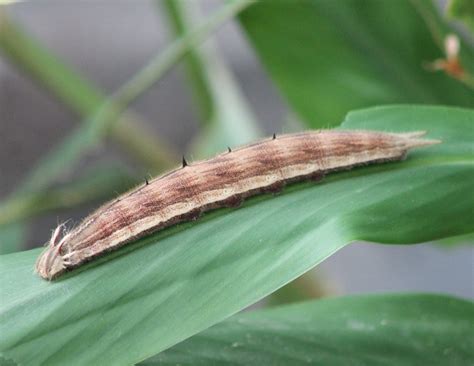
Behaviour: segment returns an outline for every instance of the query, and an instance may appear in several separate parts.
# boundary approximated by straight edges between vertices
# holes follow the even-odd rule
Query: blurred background
[[[244,13],[241,19],[227,22],[215,32],[196,55],[206,79],[200,87],[191,60],[179,64],[143,90],[127,109],[127,118],[138,123],[143,135],[161,143],[164,149],[156,152],[164,159],[142,159],[151,152],[139,143],[134,145],[126,132],[114,134],[115,138],[99,139],[49,181],[48,168],[39,176],[49,194],[37,196],[34,189],[23,185],[37,165],[70,136],[105,97],[114,93],[148,63],[164,52],[180,32],[205,21],[222,7],[219,1],[188,1],[181,20],[174,14],[179,5],[163,1],[104,1],[68,1],[21,2],[0,6],[0,202],[15,196],[17,190],[27,192],[26,199],[0,214],[0,243],[4,251],[43,246],[57,222],[77,221],[102,202],[151,175],[177,164],[184,153],[191,161],[223,149],[229,143],[238,143],[260,136],[303,129],[302,120],[314,118],[322,128],[338,124],[348,110],[379,104],[408,102],[474,106],[473,88],[442,70],[429,70],[435,60],[448,57],[440,39],[429,44],[423,40],[437,33],[420,14],[426,14],[427,1],[400,1],[402,9],[392,2],[383,1],[398,15],[409,14],[401,28],[404,33],[393,31],[396,38],[383,40],[384,34],[376,34],[377,23],[364,24],[365,16],[375,20],[380,9],[370,1],[346,1],[348,11],[355,9],[356,17],[343,13],[336,19],[330,2],[324,2],[318,13],[327,23],[306,17],[304,7],[293,9],[301,19],[291,30],[275,21],[270,24],[289,3]],[[474,251],[472,245],[452,245],[385,246],[357,243],[335,253],[295,287],[315,295],[397,291],[441,292],[474,299]],[[444,22],[441,27],[451,27],[460,35],[464,56],[472,62],[473,44],[469,26],[446,16],[446,2],[440,2],[434,7],[439,14],[430,21]],[[293,86],[284,72],[286,53],[292,63],[301,61],[301,73]],[[309,54],[292,54],[295,43],[289,38],[300,33],[311,35],[298,41],[310,48]],[[343,59],[355,50],[343,45],[360,42],[355,51],[364,56],[357,65],[347,65]],[[355,39],[341,40],[333,34],[338,27],[334,19],[354,28],[344,30]],[[262,47],[267,33],[278,30],[287,39]],[[313,55],[321,73],[304,75],[306,63]],[[210,107],[198,97],[195,90],[206,90],[214,104]],[[382,63],[384,80],[369,73]],[[387,8],[379,22],[391,22],[391,10]],[[413,73],[403,65],[409,58],[416,59],[410,66],[417,70]],[[362,91],[363,97],[353,96],[354,90]],[[227,137],[211,143],[220,134]],[[38,70],[37,60],[45,66]],[[365,44],[374,54],[364,51]],[[187,24],[179,24],[188,15]],[[301,102],[295,103],[297,93]],[[317,23],[314,33],[310,28]]]

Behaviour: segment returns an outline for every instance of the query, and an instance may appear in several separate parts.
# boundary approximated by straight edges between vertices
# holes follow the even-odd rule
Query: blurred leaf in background
[[[62,103],[76,113],[86,122],[87,118],[97,113],[107,100],[106,95],[91,81],[77,72],[74,68],[49,49],[10,18],[6,8],[0,8],[0,50],[5,59],[24,73],[31,79],[53,94]],[[164,167],[169,167],[169,163],[175,155],[173,149],[155,133],[151,131],[147,122],[135,112],[128,110],[117,118],[116,123],[112,124],[109,136],[113,138],[120,146],[139,162],[143,163],[154,170],[159,170]]]
[[[99,163],[84,169],[80,177],[68,184],[62,184],[39,191],[28,191],[18,194],[15,198],[1,203],[0,208],[0,250],[1,254],[11,253],[22,249],[28,233],[28,223],[30,218],[49,212],[70,209],[74,207],[80,207],[86,204],[97,203],[113,198],[138,182],[130,173],[122,163]],[[43,245],[46,239],[35,236],[37,246]]]
[[[192,151],[196,157],[208,157],[218,152],[224,151],[229,146],[238,146],[254,140],[260,136],[260,129],[253,113],[231,71],[221,55],[213,39],[209,39],[206,43],[190,50],[185,59],[189,84],[194,93],[194,98],[201,113],[201,128],[199,134],[195,139]],[[174,33],[178,36],[185,34],[195,27],[203,18],[198,3],[179,0],[170,0],[163,2],[159,2],[165,10]]]
[[[337,125],[350,109],[390,103],[422,103],[467,106],[474,107],[474,91],[467,86],[443,73],[434,73],[423,67],[424,63],[438,58],[443,55],[443,39],[447,32],[452,31],[441,18],[430,1],[408,0],[361,0],[296,0],[292,1],[263,1],[252,6],[241,14],[240,20],[251,42],[271,76],[291,106],[308,126],[318,128]],[[461,46],[462,57],[471,74],[474,70],[473,46],[466,43]]]
[[[27,229],[23,223],[19,222],[3,225],[0,225],[0,255],[11,253],[17,251],[25,240],[26,236],[26,231]]]
[[[121,163],[108,163],[98,163],[84,169],[80,178],[76,179],[70,183],[58,185],[39,191],[27,191],[17,196],[15,200],[8,201],[0,206],[0,227],[24,220],[39,215],[48,211],[66,209],[90,202],[98,202],[115,197],[118,193],[126,190],[138,183],[138,179],[134,177],[128,169]]]
[[[474,34],[474,1],[470,0],[450,0],[448,4],[448,14],[453,17],[459,19],[465,23],[470,29]]]
[[[402,295],[396,294],[347,297],[308,302],[239,314],[139,364],[143,366],[164,365],[208,365],[211,359],[213,365],[243,364],[248,365],[302,365],[306,364],[321,365],[407,365],[470,365],[474,359],[474,341],[472,335],[472,320],[474,316],[474,307],[471,302],[446,296],[426,295]]]

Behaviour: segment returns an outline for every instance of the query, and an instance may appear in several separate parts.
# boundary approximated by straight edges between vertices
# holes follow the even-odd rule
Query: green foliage
[[[242,13],[240,19],[251,41],[271,76],[292,107],[309,127],[318,128],[337,125],[346,113],[352,109],[390,103],[411,103],[444,104],[474,107],[474,94],[471,89],[441,72],[435,73],[428,70],[422,65],[443,56],[443,35],[449,30],[441,20],[430,1],[380,0],[298,0],[293,1],[267,1],[259,2]],[[472,46],[464,43],[462,50],[466,65],[474,65]]]
[[[59,98],[59,100],[72,110],[80,115],[85,120],[89,116],[97,112],[106,101],[106,97],[93,83],[74,71],[72,67],[49,50],[37,40],[24,31],[21,27],[8,19],[6,14],[0,7],[0,49],[6,57],[16,66]],[[156,169],[163,166],[169,164],[169,160],[173,153],[171,149],[145,126],[143,121],[135,114],[131,112],[125,112],[112,127],[111,136],[134,157]]]
[[[432,295],[387,295],[350,297],[303,303],[237,315],[207,329],[277,290],[282,289],[269,303],[292,301],[317,294],[314,283],[301,276],[298,286],[290,282],[354,240],[406,244],[437,240],[442,246],[473,238],[472,218],[474,174],[474,110],[434,106],[396,105],[349,112],[340,128],[400,131],[426,130],[429,138],[442,139],[442,144],[410,152],[407,161],[366,167],[328,175],[322,183],[296,183],[277,196],[263,195],[246,201],[240,209],[223,209],[209,213],[198,221],[181,224],[149,236],[53,282],[43,281],[32,269],[40,249],[0,256],[0,365],[137,364],[263,364],[358,364],[363,365],[474,364],[472,328],[474,309],[472,302]],[[438,14],[430,1],[414,0],[299,0],[260,2],[249,7],[239,18],[268,71],[302,123],[314,128],[338,125],[349,109],[388,103],[414,103],[474,106],[473,90],[442,72],[435,73],[426,69],[426,63],[444,57],[443,36],[453,31]],[[203,157],[259,136],[258,125],[217,49],[211,43],[198,47],[218,26],[250,5],[252,0],[234,0],[202,22],[193,3],[165,0],[168,15],[178,39],[107,99],[96,87],[9,20],[0,8],[0,47],[8,59],[59,97],[61,101],[82,115],[84,124],[39,163],[15,194],[0,206],[0,239],[2,254],[15,249],[24,239],[26,226],[20,221],[31,215],[78,204],[129,186],[129,178],[109,167],[68,186],[51,188],[50,184],[109,134],[141,162],[156,170],[173,163],[173,152],[144,129],[138,116],[124,109],[187,54],[188,75],[203,122],[192,151]],[[470,1],[451,0],[449,12],[472,26]],[[469,74],[474,72],[474,50],[471,44],[462,44],[460,59]]]
[[[474,2],[470,0],[450,0],[448,8],[448,12],[452,17],[457,18],[465,22],[465,24],[469,27],[472,32],[474,32]]]
[[[164,350],[242,309],[274,291],[311,268],[345,245],[355,240],[367,240],[385,243],[416,243],[472,232],[471,214],[474,201],[471,191],[474,178],[472,145],[474,112],[456,108],[399,106],[365,110],[349,114],[342,127],[348,129],[366,128],[393,131],[427,130],[429,137],[443,139],[443,144],[411,152],[406,162],[378,165],[330,175],[322,184],[303,183],[292,186],[276,197],[264,196],[252,199],[237,210],[223,209],[206,215],[198,222],[179,225],[143,239],[132,246],[52,283],[40,279],[32,269],[38,250],[0,256],[0,349],[2,357],[24,364],[46,363],[51,364],[124,364],[135,363]]]
[[[16,251],[20,248],[25,239],[25,235],[26,229],[25,225],[17,222],[6,225],[0,225],[0,254],[5,254],[12,253]]]
[[[466,365],[474,363],[474,340],[472,336],[474,313],[474,303],[449,297],[429,295],[396,295],[361,296],[322,300],[239,314],[139,364],[143,365],[227,365],[231,364],[254,365],[383,365]]]

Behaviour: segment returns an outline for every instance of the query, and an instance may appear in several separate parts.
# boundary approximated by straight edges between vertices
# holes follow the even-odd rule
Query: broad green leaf
[[[265,310],[241,313],[139,364],[143,365],[304,365],[429,365],[468,365],[474,363],[474,339],[472,331],[474,324],[474,306],[472,302],[445,296],[431,295],[395,294],[335,298],[302,303]]]
[[[269,73],[290,105],[309,127],[325,128],[339,124],[344,115],[352,109],[390,103],[418,103],[474,106],[474,91],[441,72],[428,71],[424,64],[444,56],[443,37],[449,29],[442,21],[430,1],[404,0],[364,0],[296,0],[292,1],[266,1],[258,2],[241,14],[240,19],[248,37]],[[461,48],[461,55],[467,66],[474,65],[473,47],[464,43]]]
[[[293,185],[277,196],[265,195],[249,200],[238,210],[223,209],[207,214],[199,221],[179,225],[143,239],[139,242],[52,283],[42,280],[33,273],[32,267],[39,250],[0,256],[0,352],[3,357],[24,364],[125,364],[136,363],[162,351],[218,322],[269,294],[308,270],[342,247],[355,240],[368,240],[386,243],[417,243],[472,232],[474,155],[472,151],[474,112],[456,108],[401,106],[371,109],[350,114],[342,126],[347,129],[368,128],[393,131],[429,130],[428,137],[441,138],[444,143],[410,153],[407,161],[367,167],[330,175],[320,184],[304,183]]]

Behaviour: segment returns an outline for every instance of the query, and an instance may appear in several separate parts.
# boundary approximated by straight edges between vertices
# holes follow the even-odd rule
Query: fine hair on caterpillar
[[[146,178],[145,183],[104,205],[87,217],[77,226],[67,233],[61,224],[54,230],[45,250],[37,260],[36,271],[43,278],[51,280],[70,270],[149,234],[178,223],[198,218],[201,213],[220,207],[237,207],[244,198],[266,192],[278,192],[288,183],[309,179],[319,181],[324,175],[333,171],[349,169],[361,165],[402,160],[410,149],[440,143],[440,141],[421,138],[426,132],[389,133],[374,131],[321,130],[282,135],[278,135],[238,148],[228,148],[225,152],[205,161],[190,163],[183,156],[180,168],[150,180]]]

